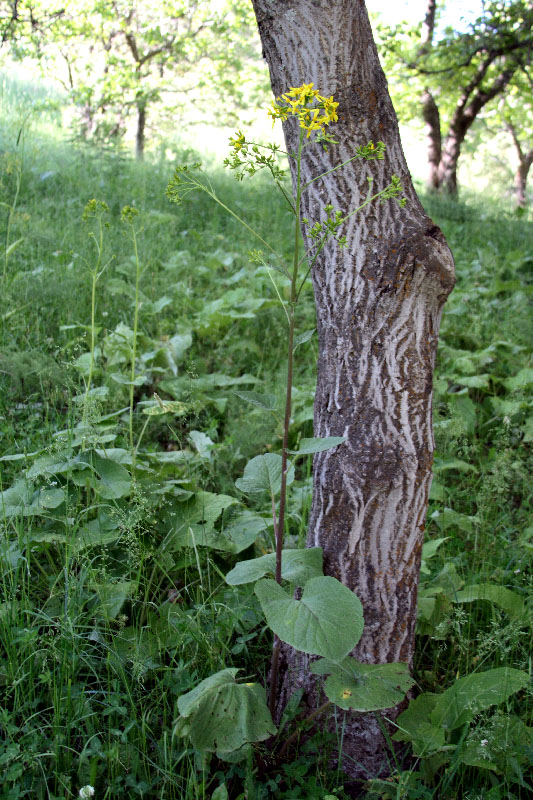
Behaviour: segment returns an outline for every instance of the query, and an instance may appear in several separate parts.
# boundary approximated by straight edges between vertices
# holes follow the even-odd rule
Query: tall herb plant
[[[284,152],[275,144],[262,145],[248,140],[241,130],[230,140],[232,152],[225,162],[239,180],[266,169],[282,195],[294,224],[292,256],[289,261],[220,198],[199,165],[178,167],[166,191],[171,201],[181,203],[190,192],[202,191],[247,229],[263,248],[251,251],[251,262],[267,268],[287,320],[287,371],[281,454],[268,452],[249,461],[236,485],[241,492],[251,495],[266,493],[269,497],[275,537],[275,552],[237,564],[226,576],[226,582],[233,586],[253,582],[266,622],[274,634],[267,709],[263,688],[257,683],[238,684],[235,679],[238,669],[226,669],[219,671],[179,698],[176,733],[189,736],[197,750],[212,751],[223,757],[245,750],[248,744],[270,738],[277,731],[273,723],[278,699],[278,665],[282,641],[307,654],[322,657],[310,666],[315,675],[330,675],[323,686],[328,700],[310,716],[309,721],[332,704],[346,710],[368,711],[397,706],[413,683],[406,664],[366,665],[348,657],[362,634],[364,624],[361,603],[354,593],[333,577],[323,575],[321,547],[298,550],[283,549],[288,488],[294,477],[294,463],[300,457],[342,445],[344,437],[303,438],[297,451],[289,449],[295,347],[300,341],[296,336],[296,311],[305,283],[321,251],[332,238],[341,248],[347,243],[341,231],[346,221],[371,202],[396,199],[403,204],[400,180],[394,175],[386,188],[375,194],[370,180],[367,197],[359,207],[346,213],[326,204],[321,221],[301,218],[301,199],[311,184],[356,159],[384,159],[384,143],[362,145],[350,159],[303,184],[301,177],[301,160],[307,148],[327,147],[336,141],[327,130],[338,118],[338,103],[322,94],[310,83],[291,89],[275,101],[269,112],[273,120],[296,118],[300,130],[297,152]],[[295,197],[287,191],[279,161],[280,154],[295,162]],[[270,411],[276,409],[274,396],[241,391],[238,396],[256,406]],[[289,282],[289,299],[285,302],[272,273],[281,273]],[[306,226],[311,252],[301,252],[301,225]],[[282,755],[293,737],[289,737],[281,748]],[[295,589],[301,589],[301,599],[296,599]]]

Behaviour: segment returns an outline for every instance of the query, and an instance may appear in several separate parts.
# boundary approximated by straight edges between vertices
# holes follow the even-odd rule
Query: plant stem
[[[284,532],[284,521],[286,505],[287,483],[288,442],[291,414],[293,371],[294,357],[293,359],[295,319],[295,309],[298,298],[297,293],[297,284],[299,261],[301,189],[300,185],[301,167],[301,159],[303,144],[303,130],[300,130],[299,144],[297,158],[297,170],[294,233],[293,270],[291,281],[291,290],[288,316],[289,320],[286,395],[283,435],[281,477],[279,513],[275,528],[276,552],[275,581],[280,585],[282,580],[282,555]],[[270,677],[269,708],[272,716],[274,716],[277,696],[279,656],[281,643],[275,635],[272,654]]]
[[[132,457],[132,473],[135,469],[136,455],[136,449],[134,445],[133,428],[133,413],[134,389],[137,343],[138,320],[139,314],[139,290],[141,270],[137,243],[136,232],[133,224],[131,225],[136,267],[135,296],[134,313],[133,336],[130,379],[129,428],[130,446]]]

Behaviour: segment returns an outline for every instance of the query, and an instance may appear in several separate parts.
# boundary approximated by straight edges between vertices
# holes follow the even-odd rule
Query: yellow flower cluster
[[[300,122],[300,127],[307,131],[307,138],[315,130],[323,132],[326,125],[338,120],[337,110],[339,103],[334,101],[333,96],[327,97],[320,95],[318,91],[313,88],[314,84],[310,83],[292,89],[276,99],[268,113],[273,120],[280,119],[284,121],[290,116],[297,116]]]
[[[245,135],[240,131],[236,131],[234,138],[230,138],[229,141],[230,145],[234,148],[235,151],[241,151],[246,142]]]

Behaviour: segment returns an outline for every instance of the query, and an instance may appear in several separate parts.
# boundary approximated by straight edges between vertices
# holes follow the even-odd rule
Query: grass
[[[247,251],[254,245],[233,221],[198,197],[176,210],[163,195],[174,166],[166,162],[135,164],[119,152],[103,154],[47,137],[57,113],[34,102],[21,109],[6,90],[1,101],[15,112],[0,138],[2,156],[0,242],[21,242],[10,254],[0,296],[0,635],[0,763],[3,773],[0,798],[72,798],[85,785],[95,786],[97,798],[208,798],[224,782],[231,798],[343,798],[343,777],[328,766],[337,743],[317,735],[276,774],[245,761],[234,764],[201,755],[173,732],[177,697],[214,671],[233,665],[245,676],[267,672],[270,645],[255,598],[246,587],[228,587],[222,578],[235,559],[231,551],[197,547],[182,531],[210,528],[204,509],[231,495],[247,460],[269,446],[280,449],[280,422],[243,403],[233,391],[240,388],[282,394],[285,321],[266,270],[249,265]],[[436,465],[427,524],[427,541],[445,540],[425,561],[415,672],[420,691],[439,693],[461,676],[501,666],[529,670],[531,636],[524,607],[530,596],[533,523],[531,519],[532,363],[530,313],[532,251],[529,221],[473,198],[455,202],[423,198],[431,214],[444,231],[456,256],[458,283],[444,314],[435,382]],[[477,714],[471,725],[451,733],[446,749],[428,758],[414,758],[388,780],[367,785],[368,798],[526,798],[530,789],[531,741],[531,695],[526,690]],[[263,233],[289,243],[289,223],[268,184],[237,184],[217,171],[211,176],[221,194]],[[299,347],[292,440],[311,435],[316,344],[313,339]],[[260,503],[247,510],[231,504],[212,512],[212,531],[235,530],[244,521],[257,532],[244,554],[272,549],[272,529]],[[310,465],[298,473],[286,529],[293,542],[303,542],[310,499]],[[101,265],[108,265],[94,286],[94,326],[90,314],[98,218],[81,219],[90,199],[105,200]],[[140,276],[129,230],[119,219],[124,205],[135,206]],[[460,600],[465,586],[499,587],[484,599]],[[301,307],[300,331],[314,327],[311,292]],[[92,353],[91,391],[85,389]]]

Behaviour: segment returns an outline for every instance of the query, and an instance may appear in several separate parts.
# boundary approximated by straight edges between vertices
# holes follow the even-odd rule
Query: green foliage
[[[18,212],[12,219],[12,240],[25,239],[11,254],[0,297],[0,576],[1,794],[11,797],[76,797],[83,786],[95,786],[96,796],[194,799],[218,795],[310,799],[346,798],[342,776],[330,770],[339,742],[324,730],[299,745],[289,761],[269,767],[266,739],[255,747],[263,773],[251,760],[246,744],[236,752],[237,764],[196,750],[189,737],[173,735],[180,699],[216,672],[241,669],[238,687],[269,673],[270,639],[258,599],[249,584],[229,586],[225,580],[238,565],[264,558],[272,576],[274,539],[269,492],[242,493],[234,488],[250,460],[266,450],[280,458],[282,429],[275,413],[240,398],[239,391],[280,397],[285,374],[286,318],[264,264],[248,265],[244,253],[256,245],[252,237],[199,195],[190,196],[186,213],[170,213],[163,191],[169,167],[87,154],[37,138],[32,127],[27,130]],[[524,684],[531,650],[529,579],[533,549],[531,518],[531,248],[527,221],[473,198],[462,204],[424,198],[430,214],[444,230],[457,258],[458,284],[444,313],[435,384],[436,468],[428,517],[414,670],[419,696],[409,704],[414,739],[396,743],[407,750],[407,760],[367,793],[380,798],[526,797],[531,787],[531,696]],[[299,330],[289,448],[296,456],[285,527],[283,580],[299,586],[302,554],[309,507],[311,459],[301,453],[311,435],[316,341],[311,298],[303,293],[296,313]],[[208,173],[217,195],[248,210],[258,231],[288,242],[291,232],[273,191],[263,182],[258,189]],[[147,380],[134,389],[133,426],[136,457],[134,469],[129,437],[129,388],[110,377],[131,374],[136,266],[120,215],[125,203],[139,209],[141,273],[135,372]],[[111,262],[95,286],[93,388],[86,388],[91,348],[91,296],[95,248],[81,217],[89,198],[105,198],[109,208],[102,263]],[[346,658],[324,670],[324,688],[337,670],[361,705],[382,689],[388,700],[408,682],[398,666],[384,678],[361,679],[366,668]],[[499,670],[481,711],[455,682]],[[432,719],[438,697],[446,696],[469,718],[464,725],[446,731]],[[1,144],[6,154],[15,151],[17,113],[5,113]],[[296,704],[287,713],[276,747],[304,727]],[[34,111],[35,119],[49,126],[53,111]],[[10,192],[15,187],[4,161],[1,179]],[[0,207],[0,238],[5,234],[8,210]],[[303,551],[319,574],[318,551]],[[287,298],[286,278],[277,272],[282,299]],[[341,733],[345,713],[339,703],[336,714]],[[217,310],[204,311],[210,298],[221,302]]]

